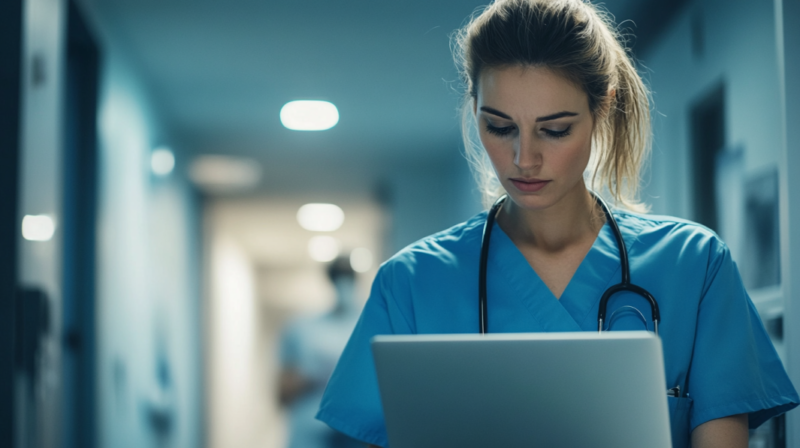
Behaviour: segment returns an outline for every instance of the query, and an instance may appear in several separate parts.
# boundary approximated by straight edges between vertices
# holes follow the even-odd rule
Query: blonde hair
[[[499,182],[479,138],[473,112],[479,77],[483,69],[513,66],[527,66],[547,68],[573,82],[586,92],[596,128],[591,141],[593,148],[586,179],[590,188],[607,196],[618,206],[637,211],[646,211],[646,207],[637,199],[641,168],[649,153],[651,140],[649,93],[636,70],[611,17],[593,4],[579,0],[498,0],[472,17],[468,24],[456,32],[453,39],[453,51],[465,88],[462,110],[462,134],[467,158],[487,206],[505,192]]]

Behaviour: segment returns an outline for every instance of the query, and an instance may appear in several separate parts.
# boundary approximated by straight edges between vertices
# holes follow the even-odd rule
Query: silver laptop
[[[390,448],[494,447],[601,448],[671,448],[671,441],[661,340],[650,332],[548,333],[469,335],[410,335],[376,336],[372,343]]]

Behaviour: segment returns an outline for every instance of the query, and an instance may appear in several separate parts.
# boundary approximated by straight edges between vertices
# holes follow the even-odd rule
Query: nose
[[[515,145],[515,153],[514,164],[522,170],[531,170],[539,168],[541,166],[543,159],[542,153],[539,146],[540,146],[535,137],[521,133]]]

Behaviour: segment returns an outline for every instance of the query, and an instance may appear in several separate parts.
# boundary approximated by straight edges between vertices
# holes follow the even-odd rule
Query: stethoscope
[[[659,307],[654,297],[645,289],[630,282],[630,272],[627,251],[619,227],[604,200],[592,191],[592,196],[601,207],[614,234],[619,249],[621,269],[621,282],[608,288],[603,295],[600,301],[598,313],[598,332],[602,332],[606,317],[607,305],[609,300],[614,294],[625,291],[635,293],[648,301],[651,308],[654,331],[657,336],[660,319]],[[487,298],[486,287],[487,264],[491,234],[496,215],[498,211],[506,200],[507,196],[503,195],[493,204],[487,216],[483,231],[481,246],[479,276],[479,303],[480,333],[484,334],[488,332]],[[627,306],[636,311],[645,322],[644,317],[638,309]]]

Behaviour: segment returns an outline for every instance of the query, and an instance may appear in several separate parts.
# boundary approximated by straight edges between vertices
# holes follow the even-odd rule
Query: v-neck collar
[[[616,239],[610,225],[606,223],[601,229],[593,245],[579,266],[559,300],[561,304],[579,324],[583,329],[596,330],[597,324],[596,312],[600,299],[607,288],[621,281],[621,268],[619,252]]]
[[[505,232],[495,222],[489,257],[489,290],[503,291],[507,294],[512,294],[523,303],[534,319],[537,326],[530,331],[549,331],[556,332],[593,330],[597,323],[587,321],[591,310],[596,307],[604,291],[611,285],[619,282],[619,253],[614,235],[608,223],[604,224],[591,248],[570,280],[560,299],[556,298]],[[492,278],[505,285],[501,288],[492,288]]]

